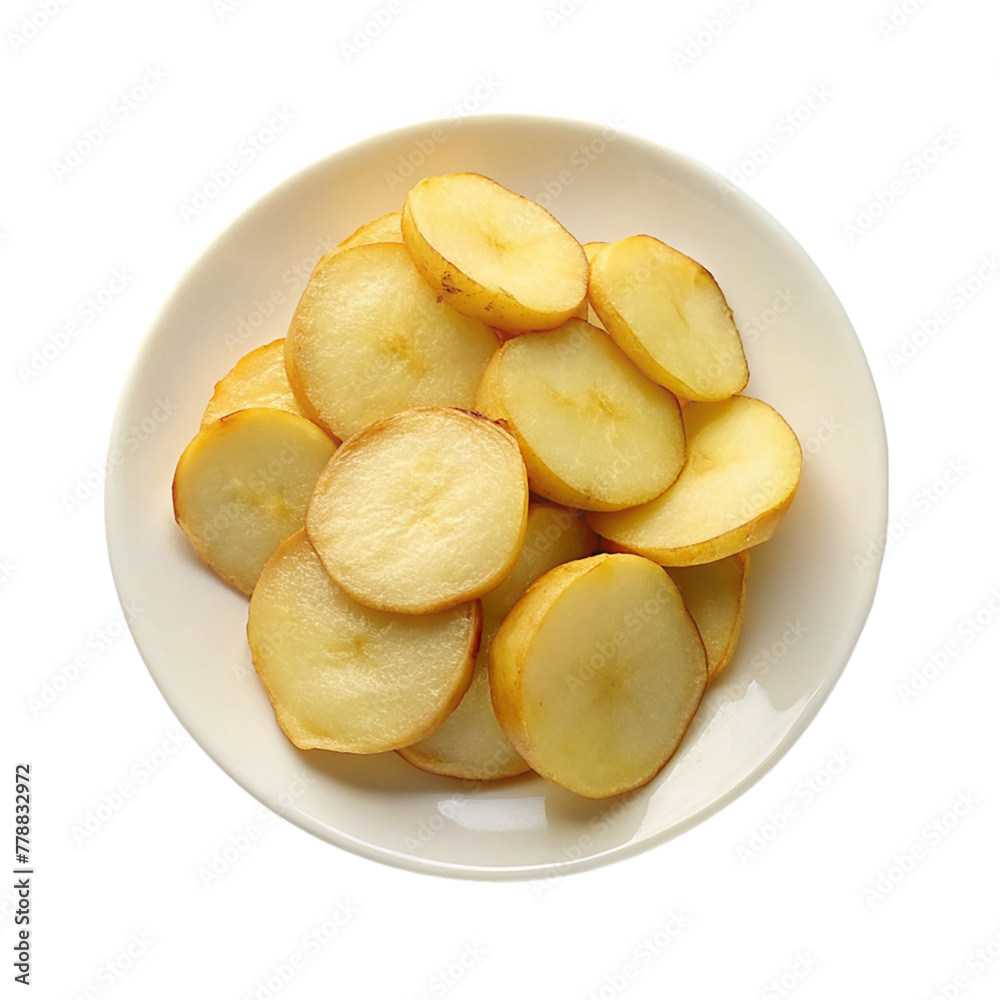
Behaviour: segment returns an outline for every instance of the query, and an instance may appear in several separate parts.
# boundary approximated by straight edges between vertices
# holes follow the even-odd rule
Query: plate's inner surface
[[[186,276],[147,337],[123,394],[110,446],[124,453],[107,478],[108,543],[120,596],[146,610],[131,623],[137,644],[160,689],[188,731],[222,767],[256,797],[319,836],[384,861],[441,871],[467,867],[475,876],[545,875],[593,863],[596,855],[629,853],[681,831],[727,801],[782,753],[809,722],[845,665],[872,603],[885,518],[884,433],[878,402],[861,349],[838,301],[801,249],[752,203],[693,163],[602,126],[532,118],[492,116],[406,129],[336,154],[288,181],[229,228]],[[369,758],[298,751],[282,736],[251,665],[245,639],[247,603],[202,566],[173,522],[169,489],[176,459],[194,433],[214,384],[248,349],[282,336],[315,259],[370,218],[401,207],[407,188],[422,176],[458,170],[477,170],[546,205],[582,241],[612,239],[641,232],[657,236],[702,262],[718,279],[742,330],[752,378],[746,392],[772,402],[798,433],[806,458],[799,496],[773,540],[752,552],[746,623],[737,655],[709,691],[682,747],[661,775],[641,791],[601,802],[584,800],[533,776],[482,785],[423,774],[390,753]],[[152,418],[162,399],[177,408],[140,449],[124,448],[128,427]]]

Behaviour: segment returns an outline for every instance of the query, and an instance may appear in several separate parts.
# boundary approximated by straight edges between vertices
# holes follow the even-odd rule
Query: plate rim
[[[859,592],[857,616],[830,657],[839,666],[824,678],[780,741],[755,767],[717,799],[665,831],[577,859],[542,864],[486,866],[456,863],[425,858],[369,843],[298,810],[275,808],[246,787],[223,762],[192,735],[192,741],[246,794],[286,820],[322,841],[369,860],[410,872],[457,879],[503,882],[558,878],[638,857],[690,831],[728,806],[756,784],[786,756],[814,720],[846,670],[870,618],[879,587],[885,551],[884,545],[873,562],[865,585]],[[161,327],[193,277],[233,231],[287,189],[328,168],[331,161],[360,152],[375,143],[404,140],[409,134],[418,137],[455,121],[455,117],[426,120],[367,133],[336,146],[286,176],[250,202],[207,240],[192,262],[178,275],[135,349],[122,384],[110,430],[109,457],[121,438],[138,371],[144,367]],[[868,483],[869,502],[877,512],[878,530],[874,537],[883,538],[888,525],[889,456],[887,431],[881,401],[868,358],[844,305],[809,253],[779,220],[721,174],[693,156],[615,125],[616,133],[651,157],[672,162],[680,170],[714,183],[731,198],[788,253],[800,260],[835,300],[860,355],[878,422],[877,434],[870,428],[880,473],[877,482]],[[569,116],[511,111],[459,116],[460,125],[475,122],[479,128],[548,125],[574,129],[593,136],[609,124]],[[117,514],[116,477],[108,476],[104,484],[104,528],[111,572],[119,602],[123,602],[124,572],[117,555],[113,524]],[[145,669],[177,721],[187,730],[184,711],[164,689],[150,664],[131,617],[125,619]]]

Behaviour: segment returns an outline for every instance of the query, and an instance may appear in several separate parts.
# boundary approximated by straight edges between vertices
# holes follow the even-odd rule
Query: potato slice
[[[463,313],[510,334],[557,327],[579,310],[587,293],[588,263],[581,246],[545,208],[476,173],[459,173],[426,178],[414,186],[405,200],[402,222],[403,239],[418,269],[437,294]]]
[[[273,408],[249,408],[229,414],[203,428],[182,453],[172,482],[175,519],[205,563],[226,581],[245,594],[251,594],[263,565],[281,542],[302,527],[307,503],[318,475],[337,449],[336,442],[306,418]]]
[[[528,495],[526,472],[515,440],[507,432],[481,415],[456,409],[429,407],[408,410],[378,422],[344,443],[318,480],[305,517],[306,532],[332,578],[358,602],[383,610],[417,614],[443,610],[487,593],[510,572],[519,555],[525,533]]]
[[[510,609],[538,576],[557,565],[591,555],[596,549],[596,536],[581,517],[571,515],[565,508],[549,504],[530,504],[525,539],[518,562],[505,580],[482,597],[483,631],[472,683],[458,707],[430,736],[397,752],[414,766],[433,773],[472,780],[489,780],[509,777],[526,772],[530,768],[507,738],[497,721],[490,695],[488,671],[488,650],[493,636]]]
[[[712,275],[697,262],[652,236],[640,235],[613,242],[598,253],[592,263],[588,297],[606,328],[617,343],[649,377],[686,399],[707,401],[725,399],[741,391],[747,384],[749,374],[740,337],[732,318],[732,312]]]
[[[585,314],[581,318],[585,319],[593,326],[599,329],[604,329],[602,322],[590,302],[588,294],[584,309]],[[595,257],[600,250],[607,246],[607,242],[601,242],[596,241],[583,244],[583,248],[588,260],[588,264],[592,264]]]
[[[499,341],[487,326],[463,315],[439,300],[423,281],[402,244],[377,243],[326,255],[317,265],[297,307],[286,338],[285,361],[292,389],[325,428],[340,438],[351,436],[377,420],[413,406],[432,405],[471,407],[478,382]]]
[[[591,325],[604,331],[605,327],[590,301],[588,294],[585,310],[587,315],[582,317],[586,319]],[[597,253],[609,244],[607,242],[594,241],[583,244],[583,248],[588,258],[588,263],[592,265]],[[679,406],[683,408],[690,400],[675,393]]]
[[[675,483],[663,494],[645,505],[617,512],[587,514],[589,523],[606,541],[605,550],[636,552],[667,566],[695,565],[720,559],[768,540],[793,501],[801,475],[802,451],[794,432],[775,410],[762,401],[744,395],[714,403],[691,403],[682,410],[688,449],[687,463]]]
[[[357,246],[368,245],[376,243],[402,243],[401,224],[402,211],[393,211],[377,218],[359,227],[355,232],[339,243],[333,252],[337,253]]]
[[[749,569],[749,553],[744,551],[721,560],[696,566],[671,568],[669,572],[698,628],[706,648],[709,680],[713,680],[730,662],[734,654],[743,624],[747,581]]]
[[[301,530],[283,543],[265,566],[250,602],[247,632],[254,663],[273,705],[277,721],[292,743],[299,748],[370,754],[398,748],[432,731],[458,703],[469,685],[481,627],[481,609],[475,601],[435,615],[411,616],[388,614],[359,605],[333,583]]]
[[[521,446],[532,490],[557,502],[592,510],[618,510],[646,502],[662,493],[677,477],[685,461],[685,442],[679,407],[672,393],[645,377],[605,333],[575,318],[557,329],[508,340],[493,357],[477,393],[476,408],[492,418],[503,421]]]
[[[601,322],[590,303],[586,297],[574,315],[574,317],[588,322],[599,329],[603,329]],[[588,261],[588,266],[598,251],[607,245],[603,242],[590,242],[582,245],[583,249]]]
[[[247,408],[266,407],[279,409],[302,416],[307,416],[292,391],[287,378],[284,361],[284,340],[280,339],[257,348],[240,358],[232,369],[216,384],[214,394],[207,405],[201,421],[202,428],[228,414]]]
[[[490,682],[497,716],[515,747],[537,772],[576,793],[601,799],[635,788],[650,780],[673,755],[691,722],[707,684],[706,654],[701,637],[675,586],[662,568],[642,557],[604,554],[559,566],[537,580],[510,612],[495,636],[490,649]]]

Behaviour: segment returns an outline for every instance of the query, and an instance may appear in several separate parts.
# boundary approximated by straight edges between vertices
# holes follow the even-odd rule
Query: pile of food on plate
[[[283,339],[254,349],[218,382],[199,431],[180,457],[172,487],[176,520],[208,567],[250,598],[247,633],[254,663],[283,732],[299,748],[372,755],[392,750],[423,771],[479,781],[510,777],[531,771],[581,795],[601,799],[640,786],[657,774],[678,748],[709,683],[732,659],[743,621],[750,548],[769,539],[796,496],[803,456],[794,431],[769,404],[742,394],[750,374],[731,309],[711,273],[693,259],[648,234],[582,246],[545,208],[476,173],[424,178],[412,188],[402,208],[363,226],[317,263]]]

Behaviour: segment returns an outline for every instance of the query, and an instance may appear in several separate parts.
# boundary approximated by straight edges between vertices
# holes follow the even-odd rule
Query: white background
[[[0,273],[2,277],[4,450],[0,554],[5,635],[4,763],[33,762],[33,987],[41,997],[167,997],[666,997],[995,997],[1000,989],[998,742],[1000,564],[996,557],[996,371],[998,222],[997,171],[998,7],[983,0],[870,0],[740,0],[661,4],[646,0],[515,0],[489,5],[459,0],[396,0],[365,48],[344,48],[388,0],[184,0],[9,3],[0,15],[4,151],[0,163]],[[341,852],[262,810],[191,742],[168,742],[177,726],[122,627],[105,551],[100,467],[119,390],[143,333],[184,268],[240,211],[290,173],[336,147],[387,128],[456,112],[530,110],[603,121],[694,155],[745,188],[801,241],[842,297],[868,355],[884,405],[891,455],[890,541],[876,606],[848,669],[821,714],[786,758],[740,799],[700,827],[642,857],[540,887],[456,881],[401,872]],[[280,110],[289,121],[202,211],[185,220],[178,208]],[[263,833],[222,877],[206,885],[198,872],[255,824]],[[93,836],[73,832],[124,781],[133,792]],[[77,332],[36,378],[21,367],[74,320]],[[96,148],[68,170],[57,166],[103,117],[112,125]],[[37,707],[43,690],[81,653],[88,664],[51,704]],[[4,979],[11,977],[12,889],[0,886]],[[112,291],[98,314],[86,302],[106,286]],[[850,763],[828,782],[827,765],[836,754]],[[662,948],[672,913],[684,926]],[[150,753],[166,745],[165,763],[150,770]],[[2,815],[12,820],[12,780]]]

